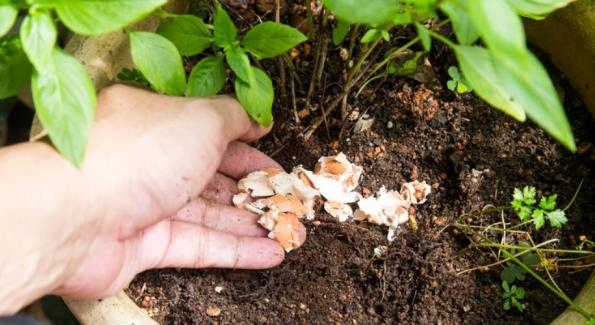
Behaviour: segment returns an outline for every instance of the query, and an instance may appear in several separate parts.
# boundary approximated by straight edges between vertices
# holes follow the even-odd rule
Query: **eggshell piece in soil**
[[[347,204],[340,203],[336,202],[325,202],[324,207],[325,211],[335,218],[340,222],[344,222],[348,220],[353,216],[353,211],[351,207]]]
[[[424,181],[420,183],[418,180],[403,184],[401,188],[401,193],[404,198],[411,200],[411,204],[420,204],[425,203],[427,199],[427,195],[431,194],[431,186]]]
[[[300,240],[299,231],[301,225],[297,217],[292,213],[286,213],[280,212],[277,217],[277,221],[272,232],[275,238],[287,252],[299,247],[302,244]]]

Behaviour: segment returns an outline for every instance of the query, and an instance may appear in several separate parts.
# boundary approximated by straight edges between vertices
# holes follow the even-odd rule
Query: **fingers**
[[[232,178],[238,179],[251,172],[269,167],[273,167],[282,168],[277,162],[258,150],[242,142],[231,142],[228,146],[224,154],[219,167],[220,172]]]
[[[167,246],[159,262],[155,265],[149,265],[148,267],[164,268],[168,267],[189,268],[226,268],[261,269],[274,267],[281,263],[284,258],[284,251],[278,243],[266,238],[238,236],[228,233],[212,230],[202,226],[178,221],[172,221],[169,241],[158,242],[148,236],[144,238],[142,251],[155,250],[154,246],[164,242]]]
[[[251,119],[236,99],[226,96],[217,96],[209,98],[216,113],[220,114],[223,119],[223,135],[228,141],[239,140],[248,142],[253,141],[267,134],[271,129],[273,125],[265,127],[258,125],[255,121]]]
[[[237,183],[235,180],[228,177],[220,173],[216,173],[211,180],[206,186],[201,195],[202,198],[221,204],[231,205],[233,196],[238,192]]]
[[[199,198],[192,201],[174,215],[171,220],[185,222],[203,226],[207,228],[240,236],[244,236],[265,237],[268,232],[257,224],[258,216],[247,211],[230,206],[219,204]]]

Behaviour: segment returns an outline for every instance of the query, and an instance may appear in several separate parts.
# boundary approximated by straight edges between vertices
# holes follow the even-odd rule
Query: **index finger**
[[[229,144],[222,157],[221,163],[218,169],[221,173],[233,178],[238,179],[251,172],[271,167],[282,169],[281,165],[271,158],[262,152],[244,143],[235,141]]]

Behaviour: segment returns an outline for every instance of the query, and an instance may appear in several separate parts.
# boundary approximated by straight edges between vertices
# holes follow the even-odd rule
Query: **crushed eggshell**
[[[349,218],[353,216],[353,211],[351,207],[347,204],[336,202],[324,202],[324,210],[339,221],[344,222],[348,220]]]
[[[420,182],[416,180],[411,182],[403,184],[401,188],[401,193],[406,199],[411,200],[411,203],[416,205],[421,204],[426,202],[427,195],[431,194],[431,186],[424,181]]]
[[[238,182],[239,193],[233,196],[234,205],[260,215],[258,223],[269,231],[269,237],[280,242],[287,252],[300,246],[298,231],[300,227],[300,219],[314,220],[314,205],[323,198],[325,211],[342,223],[351,218],[389,227],[387,239],[393,241],[399,225],[407,222],[410,218],[408,210],[411,204],[424,204],[432,188],[424,182],[415,181],[403,184],[400,191],[388,190],[383,186],[376,195],[368,195],[364,198],[361,193],[354,191],[358,186],[363,171],[362,167],[351,163],[342,152],[334,156],[321,157],[315,167],[314,172],[297,165],[290,174],[278,168],[269,168],[250,173]],[[357,202],[358,208],[355,213],[349,203]]]

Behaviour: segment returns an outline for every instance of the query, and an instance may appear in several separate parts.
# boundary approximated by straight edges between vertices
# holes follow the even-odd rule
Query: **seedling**
[[[528,276],[532,277],[554,293],[582,315],[589,321],[595,320],[594,316],[573,302],[559,287],[551,274],[561,269],[585,270],[593,266],[592,260],[595,256],[591,242],[584,236],[580,236],[581,244],[575,249],[550,248],[546,247],[559,241],[555,237],[539,243],[534,242],[532,233],[538,230],[534,216],[544,215],[544,221],[555,209],[556,194],[540,198],[540,204],[536,204],[536,191],[534,187],[526,186],[522,189],[514,188],[512,206],[486,207],[480,212],[462,215],[454,225],[469,239],[472,247],[490,250],[491,255],[495,257],[495,263],[479,266],[459,272],[459,274],[496,267],[501,267],[500,276],[501,286],[503,290],[503,309],[508,310],[515,308],[522,312],[527,305],[523,301],[526,292],[519,283],[527,280]],[[500,221],[489,225],[474,225],[471,221],[480,216],[484,221],[486,215],[498,212]],[[582,181],[569,204],[565,209],[567,209],[577,196],[582,184]],[[564,222],[554,224],[561,227]],[[539,208],[542,212],[535,213]],[[514,216],[508,212],[514,211]],[[535,224],[535,228],[529,226]]]
[[[516,307],[519,312],[523,312],[525,308],[521,302],[525,297],[526,293],[524,287],[518,287],[515,285],[511,285],[506,281],[502,281],[501,285],[503,290],[503,306],[504,310],[510,310],[512,306]]]
[[[458,69],[455,65],[448,68],[448,73],[451,79],[447,81],[447,88],[452,91],[460,94],[470,92],[472,91],[471,87],[468,84],[460,74]]]
[[[534,226],[538,230],[544,226],[546,220],[548,220],[551,227],[560,228],[567,222],[567,219],[564,211],[556,208],[557,193],[546,197],[541,197],[538,205],[536,207],[536,190],[534,187],[526,186],[522,190],[518,188],[514,188],[513,199],[511,206],[513,207],[521,221],[525,222],[529,221],[533,222]]]

